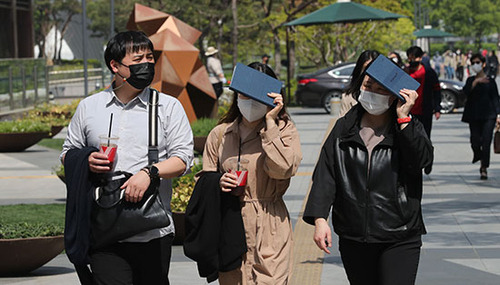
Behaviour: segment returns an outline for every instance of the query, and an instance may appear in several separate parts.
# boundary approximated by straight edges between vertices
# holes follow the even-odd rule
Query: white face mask
[[[367,112],[373,115],[380,115],[387,111],[390,107],[389,102],[391,96],[363,90],[360,90],[360,94],[358,100],[359,102]]]
[[[480,63],[476,63],[471,65],[471,69],[476,73],[482,72],[480,71],[484,68],[482,68],[482,64]]]
[[[250,99],[245,100],[240,98],[238,98],[238,107],[243,117],[250,122],[253,122],[258,120],[264,117],[267,112],[267,106],[254,100]]]

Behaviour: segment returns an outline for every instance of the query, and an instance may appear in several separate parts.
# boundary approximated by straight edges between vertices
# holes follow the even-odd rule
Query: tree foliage
[[[34,16],[35,42],[38,46],[40,51],[39,53],[39,57],[48,57],[45,53],[46,40],[53,40],[55,49],[52,59],[56,61],[61,60],[62,41],[69,24],[73,16],[81,12],[81,8],[80,1],[76,0],[34,0]],[[60,32],[60,38],[55,37],[54,39],[46,39],[49,33],[53,27],[57,27]]]
[[[270,62],[279,75],[282,63],[286,63],[286,44],[287,29],[285,23],[333,3],[333,0],[145,0],[140,3],[174,16],[201,31],[200,39],[196,44],[202,54],[207,46],[216,46],[225,66],[230,65],[236,61],[245,62],[258,61],[263,53],[272,54]],[[294,57],[300,60],[300,65],[313,65],[317,67],[334,64],[338,61],[353,61],[360,52],[366,49],[376,49],[385,54],[392,50],[404,50],[412,44],[414,29],[414,14],[415,0],[351,0],[366,5],[407,16],[399,20],[367,22],[352,24],[337,24],[290,28],[290,67],[294,68]],[[499,30],[499,24],[494,21],[500,16],[499,8],[500,0],[418,0],[429,13],[430,23],[447,31],[463,36],[474,36],[478,41],[486,35]],[[110,0],[87,0],[87,8],[93,34],[110,38]],[[136,1],[132,0],[115,0],[115,28],[114,33],[124,31],[131,12]],[[35,16],[41,18],[48,13],[43,9],[48,3],[65,2],[64,0],[35,0],[42,9],[37,10]],[[43,31],[45,22],[35,21]],[[238,13],[231,13],[232,6]],[[37,42],[42,41],[37,36]]]
[[[353,61],[360,52],[367,49],[375,49],[385,54],[393,50],[403,50],[410,46],[413,36],[414,26],[410,18],[402,18],[397,20],[339,24],[330,24],[301,27],[296,27],[295,39],[297,42],[297,57],[318,67],[328,65],[332,65],[340,61]],[[401,1],[393,0],[375,1],[367,0],[359,1],[359,3],[410,17],[413,13],[403,6]],[[330,1],[322,0],[317,5],[324,8]],[[311,7],[311,10],[315,10],[319,7]]]
[[[483,37],[492,33],[498,32],[500,27],[500,23],[498,19],[500,15],[500,0],[427,0],[426,4],[432,8],[430,15],[431,21],[435,26],[439,25],[447,31],[460,36],[469,37],[473,37],[478,48]]]

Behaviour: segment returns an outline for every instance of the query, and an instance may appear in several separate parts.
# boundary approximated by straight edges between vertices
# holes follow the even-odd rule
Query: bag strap
[[[222,123],[223,126],[217,134],[217,149],[219,152],[223,137],[228,125],[228,123]],[[220,154],[218,151],[217,156],[217,170],[220,171],[220,166],[221,168],[219,157],[220,159]]]
[[[149,121],[148,123],[149,127],[148,131],[149,136],[148,157],[148,165],[152,165],[158,162],[159,158],[158,143],[158,121],[157,117],[158,113],[158,100],[159,95],[157,90],[150,88],[149,105],[148,103],[149,109]]]

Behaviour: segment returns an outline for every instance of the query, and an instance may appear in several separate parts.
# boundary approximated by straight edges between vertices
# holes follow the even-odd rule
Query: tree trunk
[[[63,45],[63,40],[68,27],[71,21],[73,14],[70,14],[65,21],[61,31],[60,39],[60,43],[57,57],[57,61],[60,62],[61,62],[61,53]]]
[[[296,71],[295,68],[296,64],[295,47],[295,43],[293,34],[295,33],[294,29],[290,29],[289,32],[292,34],[291,39],[289,42],[289,58],[288,67],[290,70],[291,77],[292,81],[295,76]]]
[[[57,21],[54,25],[54,32],[55,30],[54,37],[54,54],[53,52],[52,58],[53,62],[56,62],[57,48],[58,47],[57,34],[58,29],[57,28]]]
[[[280,40],[278,32],[278,28],[274,28],[272,31],[273,33],[274,49],[275,69],[274,69],[276,74],[278,78],[280,78],[281,70],[281,61],[280,44]]]
[[[217,43],[217,49],[220,51],[222,51],[222,47],[223,31],[223,18],[221,17],[217,22],[218,32]],[[219,58],[221,62],[221,65],[223,65],[223,57],[220,52],[219,54]]]
[[[237,0],[232,0],[231,3],[232,14],[233,20],[233,26],[232,37],[233,49],[232,53],[233,59],[233,69],[235,65],[236,65],[238,57],[238,25],[237,4]]]
[[[45,58],[45,40],[40,40],[38,44],[39,50],[38,58]]]

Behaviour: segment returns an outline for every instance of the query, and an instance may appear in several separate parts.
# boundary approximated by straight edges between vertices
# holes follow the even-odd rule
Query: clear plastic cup
[[[117,149],[118,137],[110,137],[107,135],[103,135],[99,136],[100,141],[99,148],[100,152],[106,154],[111,165],[112,166],[115,160],[116,153]]]
[[[236,175],[238,184],[237,187],[233,188],[231,192],[231,194],[236,195],[234,196],[239,196],[243,195],[247,184],[248,174],[248,165],[249,161],[246,159],[240,159],[239,164],[237,158],[232,158],[228,160],[229,173]]]

